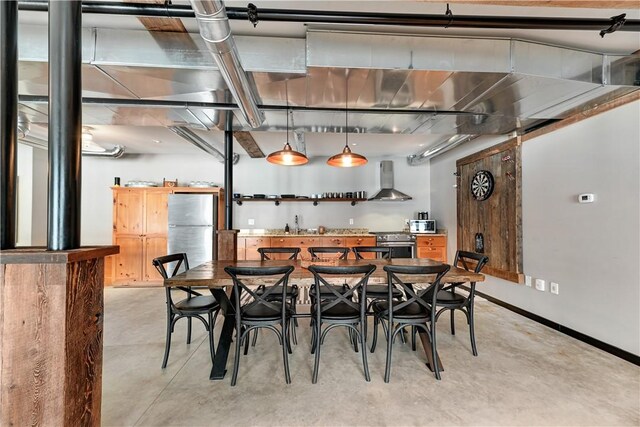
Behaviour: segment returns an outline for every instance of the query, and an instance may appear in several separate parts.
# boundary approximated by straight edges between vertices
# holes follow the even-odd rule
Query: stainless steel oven
[[[376,246],[391,247],[391,258],[416,258],[416,236],[409,233],[401,232],[380,232],[378,233],[374,233],[376,236]]]

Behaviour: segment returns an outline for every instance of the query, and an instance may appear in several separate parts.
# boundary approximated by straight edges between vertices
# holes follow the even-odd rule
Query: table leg
[[[428,333],[421,328],[418,328],[419,335],[428,361],[426,364],[429,369],[433,372],[434,370],[434,355],[432,354],[431,341]],[[436,351],[436,355],[440,371],[444,371],[443,365],[439,356]]]
[[[211,291],[221,305],[221,309],[224,315],[224,321],[221,333],[219,339],[210,376],[210,380],[220,380],[224,379],[226,372],[226,365],[230,348],[233,338],[233,332],[235,328],[235,311],[232,303],[223,289],[212,289]]]

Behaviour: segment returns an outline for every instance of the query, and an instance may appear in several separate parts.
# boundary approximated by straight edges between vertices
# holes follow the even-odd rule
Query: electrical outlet
[[[354,220],[353,218],[349,218],[349,225],[354,225]]]
[[[255,219],[248,219],[248,225],[255,225]]]
[[[532,277],[527,275],[525,277],[525,285],[528,287],[532,287]]]
[[[546,284],[545,280],[541,279],[535,279],[535,286],[536,290],[542,291],[546,291]]]
[[[559,284],[554,282],[551,282],[550,285],[550,292],[553,294],[558,295],[559,293]]]

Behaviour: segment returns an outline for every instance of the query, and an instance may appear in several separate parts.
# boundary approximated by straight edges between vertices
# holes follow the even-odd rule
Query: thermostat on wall
[[[590,194],[584,193],[586,194],[580,194],[578,197],[579,204],[580,203],[591,203],[595,201],[595,196],[594,194]]]

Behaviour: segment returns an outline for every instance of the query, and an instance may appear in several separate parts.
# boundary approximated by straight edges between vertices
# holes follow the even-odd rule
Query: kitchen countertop
[[[311,232],[307,230],[301,230],[297,235],[291,232],[287,234],[283,229],[241,229],[238,234],[238,237],[293,237],[302,236],[306,237],[313,236],[342,237],[373,237],[375,236],[366,229],[347,228],[349,229],[329,229],[322,235],[316,232]],[[419,234],[415,233],[417,237],[426,236],[424,237],[437,236],[447,236],[446,230],[439,229],[437,233],[430,234],[426,233]]]
[[[329,229],[322,235],[317,232],[311,232],[307,230],[302,230],[297,234],[291,232],[286,234],[283,229],[241,229],[239,232],[238,237],[290,237],[307,236],[305,237],[313,236],[342,237],[373,237],[373,235],[369,233],[368,229],[359,229],[352,228],[348,229]]]

